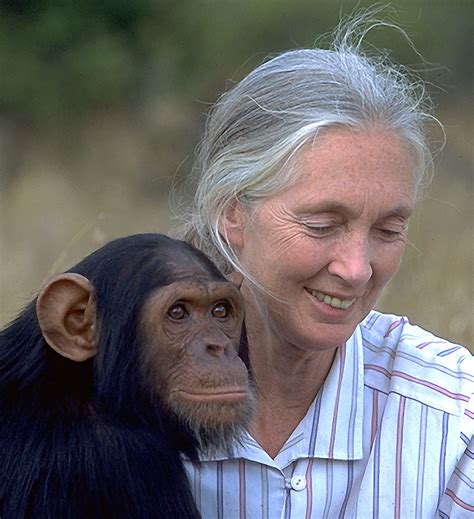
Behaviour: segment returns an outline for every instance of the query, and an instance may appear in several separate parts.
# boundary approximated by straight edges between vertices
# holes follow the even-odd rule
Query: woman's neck
[[[281,343],[268,327],[262,326],[262,319],[249,313],[246,318],[246,324],[250,363],[257,390],[257,408],[250,432],[268,454],[272,457],[276,456],[295,428],[304,417],[319,390],[327,377],[334,359],[336,349],[306,352],[294,345]]]

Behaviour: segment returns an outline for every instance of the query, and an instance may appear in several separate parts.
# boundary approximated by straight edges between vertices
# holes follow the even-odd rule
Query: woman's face
[[[333,348],[345,342],[353,333],[357,325],[374,306],[382,290],[397,271],[405,247],[408,222],[414,203],[414,161],[403,143],[392,132],[359,132],[339,128],[330,130],[313,144],[302,149],[296,161],[297,180],[289,187],[265,200],[250,214],[238,205],[231,212],[231,225],[227,227],[228,237],[243,265],[275,298],[254,289],[255,299],[251,307],[275,338],[306,350]],[[245,298],[250,299],[250,284],[245,282],[242,288]]]

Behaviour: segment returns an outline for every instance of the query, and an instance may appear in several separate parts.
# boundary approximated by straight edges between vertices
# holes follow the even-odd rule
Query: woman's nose
[[[328,271],[333,275],[335,275],[344,280],[346,284],[352,287],[359,287],[364,285],[369,281],[373,274],[372,263],[373,260],[369,240],[368,238],[358,236],[358,237],[347,238],[340,244],[335,246],[333,253],[333,258],[328,267]]]

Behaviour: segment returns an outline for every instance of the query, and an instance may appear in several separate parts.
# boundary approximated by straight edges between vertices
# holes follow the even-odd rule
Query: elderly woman
[[[241,289],[246,308],[246,343],[242,346],[256,387],[257,407],[248,435],[229,452],[204,456],[198,465],[188,464],[189,476],[198,506],[204,519],[221,518],[273,519],[280,518],[394,517],[400,518],[465,517],[474,512],[473,472],[473,358],[465,348],[445,341],[409,323],[407,318],[382,314],[372,309],[385,286],[396,273],[406,244],[409,219],[431,163],[424,127],[432,118],[425,108],[423,88],[383,59],[368,57],[350,43],[349,29],[330,50],[312,49],[286,52],[262,64],[218,100],[210,114],[195,170],[198,176],[194,202],[178,234],[206,252],[224,271],[242,274]]]

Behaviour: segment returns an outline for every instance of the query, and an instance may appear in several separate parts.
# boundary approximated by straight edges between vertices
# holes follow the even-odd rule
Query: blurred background
[[[0,326],[10,321],[47,278],[63,270],[106,241],[125,234],[148,231],[168,232],[173,224],[169,201],[171,187],[185,180],[205,121],[205,112],[218,95],[271,54],[285,49],[312,46],[317,38],[333,29],[341,16],[373,1],[293,0],[78,0],[74,2],[51,2],[47,0],[0,0]],[[411,321],[451,340],[473,347],[473,152],[472,141],[474,121],[472,106],[473,0],[400,0],[391,2],[397,22],[406,29],[423,60],[397,31],[375,30],[366,38],[369,45],[390,49],[392,59],[416,69],[428,86],[437,107],[436,113],[445,126],[447,144],[435,162],[437,172],[412,221],[410,240],[403,266],[377,308],[393,313],[408,315]]]

